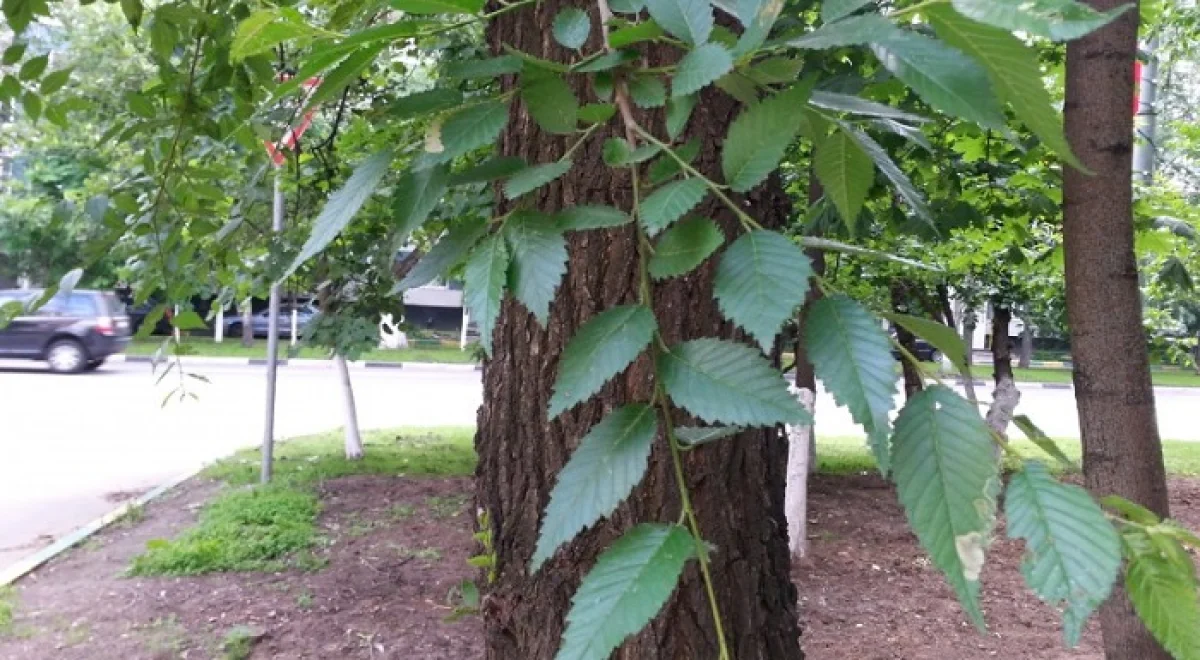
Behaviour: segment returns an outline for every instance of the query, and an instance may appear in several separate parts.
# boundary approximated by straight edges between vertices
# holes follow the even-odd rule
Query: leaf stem
[[[894,19],[902,18],[913,15],[930,6],[944,3],[948,0],[924,0],[908,7],[896,11],[886,15],[887,18]]]

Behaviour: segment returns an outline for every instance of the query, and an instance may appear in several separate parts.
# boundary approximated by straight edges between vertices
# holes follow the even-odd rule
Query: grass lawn
[[[400,350],[370,350],[359,358],[364,361],[444,363],[468,364],[476,362],[472,346],[463,351],[456,346],[441,345],[431,341]],[[184,355],[215,357],[265,358],[267,350],[267,340],[257,339],[252,347],[244,347],[238,337],[218,343],[207,337],[183,337]],[[126,349],[127,355],[153,355],[162,345],[165,338],[159,337],[135,338]],[[297,354],[292,357],[306,359],[326,359],[330,356],[325,349],[300,345]],[[287,340],[281,338],[279,356],[288,357]]]
[[[1152,380],[1155,386],[1178,387],[1200,387],[1200,374],[1190,371],[1179,369],[1165,369],[1157,368],[1152,370]],[[1072,374],[1070,369],[1062,368],[1044,368],[1024,369],[1014,368],[1014,374],[1018,382],[1072,383]],[[981,372],[985,375],[990,375],[990,367],[983,367],[986,371]],[[972,372],[979,376],[980,372],[978,367]]]

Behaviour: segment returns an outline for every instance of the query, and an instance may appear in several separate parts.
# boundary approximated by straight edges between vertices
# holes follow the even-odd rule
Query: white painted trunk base
[[[790,555],[795,559],[804,557],[807,549],[807,482],[811,467],[815,464],[813,446],[814,436],[812,427],[787,425],[785,429],[789,447],[786,475],[785,504],[785,513],[788,531]],[[814,410],[815,395],[813,391],[806,388],[793,387],[789,388],[803,406],[811,415]]]
[[[347,459],[354,460],[362,458],[363,454],[362,442],[358,424],[356,407],[351,380],[346,360],[341,354],[335,354],[333,358],[344,405],[345,418],[345,454]]]

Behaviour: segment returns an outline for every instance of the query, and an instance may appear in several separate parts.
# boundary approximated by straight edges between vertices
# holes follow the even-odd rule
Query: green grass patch
[[[394,350],[370,350],[361,355],[360,361],[470,364],[476,362],[473,346],[468,346],[466,351],[460,349],[457,344],[449,344],[436,340],[418,340],[410,343],[410,348]],[[257,340],[249,347],[243,346],[239,337],[227,338],[219,344],[207,337],[185,337],[182,342],[182,354],[208,357],[265,358],[267,354],[267,341],[263,339]],[[292,352],[286,339],[281,339],[278,356],[282,358],[292,357],[304,359],[329,359],[328,349],[301,344]],[[124,351],[130,355],[153,355],[162,345],[165,338],[161,337],[135,338]]]
[[[13,622],[17,606],[18,595],[15,589],[10,585],[0,587],[0,636],[6,636],[12,632],[13,628]]]

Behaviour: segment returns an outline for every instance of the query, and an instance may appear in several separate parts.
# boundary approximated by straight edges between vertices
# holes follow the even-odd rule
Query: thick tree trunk
[[[1011,344],[1008,332],[1011,321],[1011,309],[993,304],[992,335],[993,377],[997,385],[1006,378],[1010,380],[1014,377],[1011,362]]]
[[[611,517],[582,533],[533,574],[528,571],[540,519],[557,475],[584,434],[617,404],[649,400],[653,385],[652,361],[646,354],[602,389],[598,396],[549,422],[546,413],[560,353],[577,329],[600,310],[637,300],[637,238],[631,227],[569,234],[569,270],[551,307],[549,323],[543,328],[520,304],[507,299],[494,332],[493,354],[483,365],[484,401],[478,416],[477,503],[491,518],[498,574],[482,605],[488,659],[548,660],[556,654],[573,593],[602,550],[637,522],[677,520],[681,508],[664,442],[659,438],[644,480]],[[714,545],[713,574],[732,654],[741,660],[801,658],[795,589],[791,582],[783,501],[787,445],[776,429],[759,429],[685,454],[686,474],[705,539]],[[660,616],[621,647],[614,657],[626,660],[708,659],[717,657],[715,630],[697,566],[692,562]],[[722,318],[712,297],[713,259],[691,275],[654,285],[654,300],[661,330],[668,344],[705,335],[734,336],[734,327]],[[530,196],[540,210],[550,211],[581,204],[606,204],[629,210],[632,201],[629,171],[614,171],[602,164],[600,133],[575,152],[572,171]],[[488,41],[498,54],[505,45],[561,62],[571,57],[549,37],[553,18],[565,4],[555,0],[499,16],[488,28]],[[704,145],[695,166],[715,176],[720,172],[718,144],[739,106],[721,93],[709,89],[696,106],[688,132]],[[540,164],[560,157],[574,138],[541,133],[518,102],[501,141],[500,153]],[[773,179],[747,198],[748,209],[765,227],[780,226],[788,217],[789,205],[779,180]],[[695,212],[716,219],[732,237],[738,223],[710,199]],[[653,64],[674,61],[677,51],[668,47],[648,48],[647,59]],[[662,112],[638,113],[639,120],[661,132]],[[572,76],[580,100],[596,101],[593,92]],[[593,30],[589,51],[599,46],[597,30]],[[604,130],[620,136],[615,123]]]
[[[1131,174],[1133,63],[1136,56],[1138,13],[1135,7],[1105,27],[1067,45],[1065,130],[1076,156],[1095,174],[1087,175],[1067,166],[1064,175],[1064,230],[1067,302],[1077,406],[1080,420],[1086,486],[1098,495],[1118,494],[1146,506],[1160,516],[1169,515],[1163,458],[1157,425],[1133,243]],[[1100,611],[1106,657],[1148,660],[1168,657],[1137,619],[1122,589],[1118,589]],[[1121,4],[1120,0],[1084,0],[1097,10],[1109,10]]]
[[[1018,367],[1025,369],[1031,368],[1034,348],[1033,341],[1033,328],[1026,320],[1022,331]]]
[[[910,362],[903,354],[901,360],[905,394],[907,399],[923,389],[924,383],[924,378],[918,367]],[[896,280],[890,288],[891,303],[893,310],[898,313],[910,314],[909,288],[907,284],[902,281]],[[895,324],[897,342],[910,354],[915,354],[916,348],[916,336],[900,324]]]

